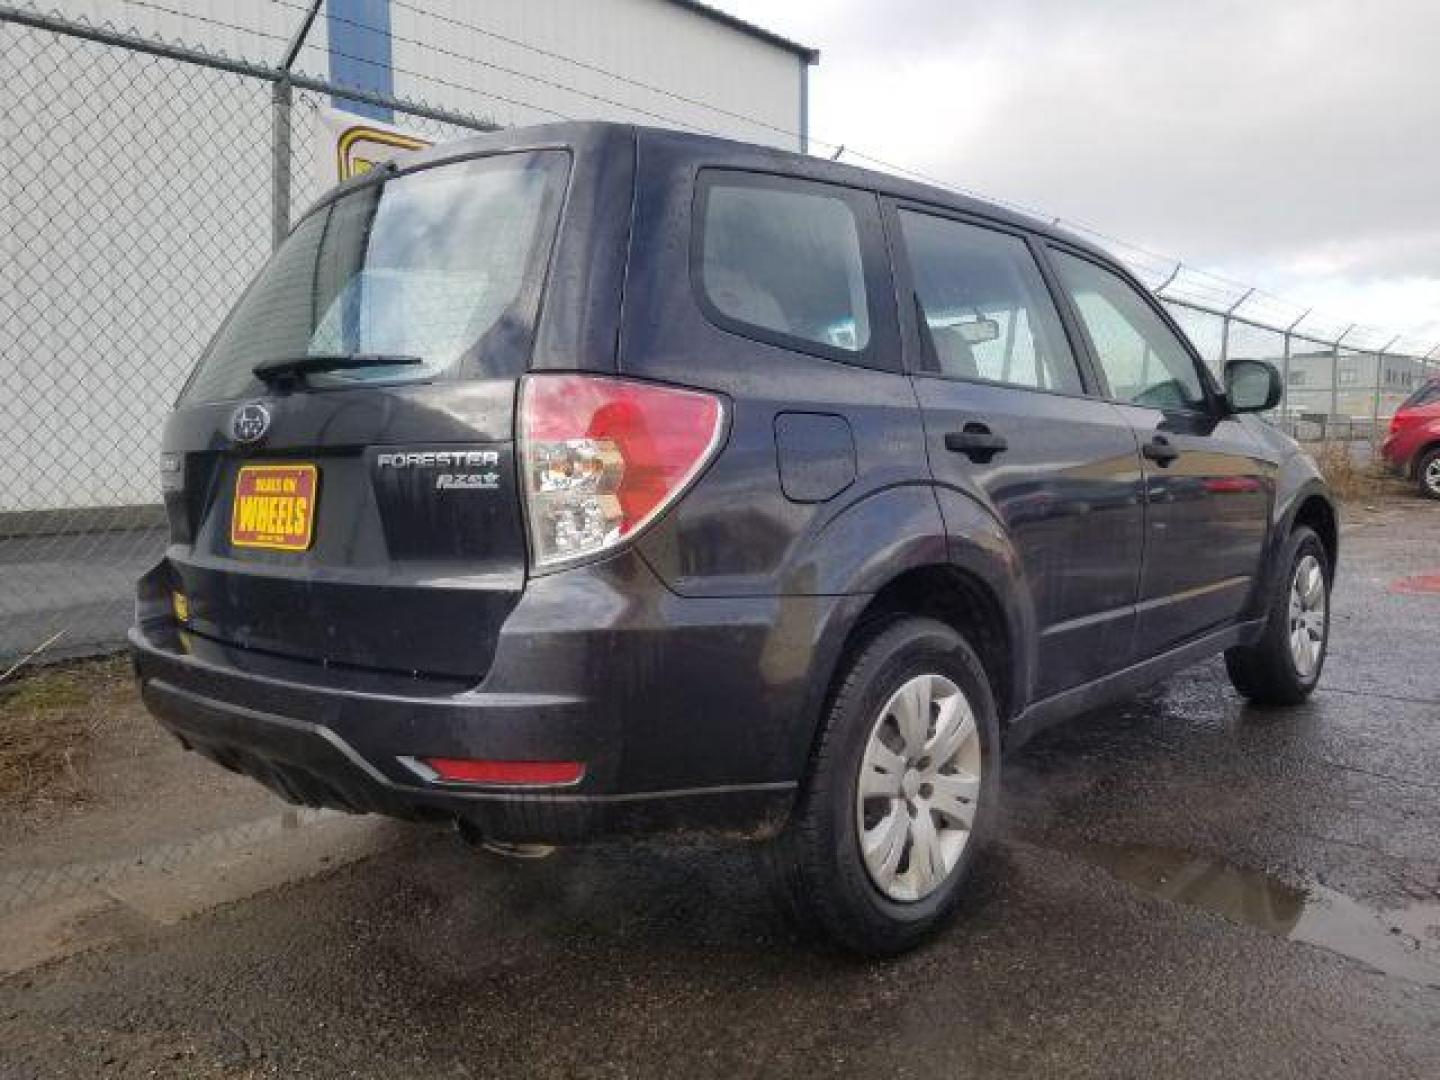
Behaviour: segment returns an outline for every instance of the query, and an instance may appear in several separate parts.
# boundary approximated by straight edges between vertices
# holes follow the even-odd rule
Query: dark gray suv
[[[998,809],[1001,755],[1042,726],[1113,701],[1172,671],[1221,651],[1242,694],[1269,705],[1301,702],[1321,676],[1337,542],[1336,509],[1311,461],[1256,414],[1276,405],[1279,378],[1267,364],[1237,360],[1218,386],[1164,311],[1111,257],[1045,224],[931,187],[765,148],[624,125],[575,124],[502,132],[416,154],[344,184],[302,218],[209,345],[166,425],[161,466],[171,533],[164,559],[142,579],[132,643],[147,705],[187,745],[301,803],[457,823],[472,837],[514,846],[563,843],[618,830],[711,830],[763,841],[764,860],[788,906],[850,948],[880,954],[912,946],[945,917]]]

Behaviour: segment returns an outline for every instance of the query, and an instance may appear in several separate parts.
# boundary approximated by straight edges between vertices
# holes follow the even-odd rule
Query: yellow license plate
[[[232,546],[283,551],[306,551],[313,541],[314,519],[318,481],[318,468],[310,464],[286,464],[282,465],[249,465],[241,467],[236,479],[230,537]]]

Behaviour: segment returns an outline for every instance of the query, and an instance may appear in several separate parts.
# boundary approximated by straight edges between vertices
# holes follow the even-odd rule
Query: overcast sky
[[[1089,224],[1116,236],[1353,320],[1440,338],[1440,0],[789,0],[713,0],[719,6],[823,51],[811,84],[811,133],[966,187]]]

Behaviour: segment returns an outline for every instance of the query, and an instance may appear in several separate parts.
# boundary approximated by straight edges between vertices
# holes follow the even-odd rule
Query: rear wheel
[[[787,831],[766,852],[767,869],[786,906],[806,929],[818,930],[848,949],[867,955],[888,955],[916,946],[949,916],[997,808],[999,780],[997,711],[984,669],[966,641],[950,627],[929,618],[903,618],[873,633],[852,656],[826,715],[809,782]]]
[[[1440,447],[1436,447],[1425,453],[1420,459],[1416,468],[1416,477],[1421,493],[1432,498],[1440,499]]]
[[[1306,526],[1297,526],[1289,537],[1279,562],[1282,572],[1272,586],[1269,613],[1261,639],[1255,645],[1232,648],[1225,653],[1226,665],[1233,684],[1243,695],[1260,705],[1292,705],[1304,701],[1318,684],[1328,645],[1329,615],[1329,594],[1332,575],[1325,548],[1317,535]]]

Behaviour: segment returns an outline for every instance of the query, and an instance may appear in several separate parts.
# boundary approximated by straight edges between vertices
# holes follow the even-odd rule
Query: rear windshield
[[[305,385],[314,388],[428,379],[453,369],[462,374],[487,374],[487,336],[503,334],[510,343],[531,329],[538,285],[554,235],[568,158],[561,150],[479,158],[420,170],[348,193],[306,217],[271,258],[205,353],[182,399],[189,402],[227,400],[256,393],[263,388],[251,371],[257,364],[313,356],[409,357],[409,362],[308,374]]]

